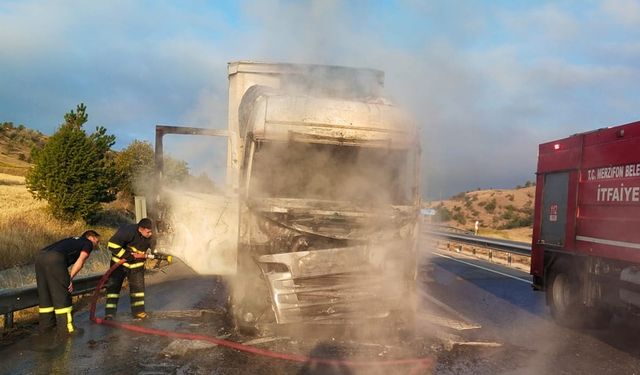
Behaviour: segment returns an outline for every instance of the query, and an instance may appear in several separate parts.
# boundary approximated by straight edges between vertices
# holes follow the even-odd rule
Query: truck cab
[[[229,63],[229,122],[226,131],[199,131],[228,137],[226,185],[225,194],[213,196],[162,189],[158,196],[167,208],[164,220],[171,222],[173,252],[198,272],[205,274],[225,274],[231,288],[230,309],[238,327],[256,327],[262,324],[306,322],[338,322],[356,318],[385,318],[411,300],[416,274],[416,257],[420,203],[419,176],[420,147],[417,128],[409,116],[382,96],[384,74],[380,71],[331,66],[242,62]],[[182,223],[181,217],[195,218],[195,226]]]

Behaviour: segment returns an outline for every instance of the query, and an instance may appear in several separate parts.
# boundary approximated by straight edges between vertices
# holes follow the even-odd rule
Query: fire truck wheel
[[[580,326],[583,315],[583,311],[584,305],[581,304],[579,296],[580,294],[578,281],[562,268],[560,268],[552,274],[547,296],[551,314],[558,324],[575,327]]]
[[[574,275],[567,266],[560,264],[556,269],[551,276],[551,282],[549,286],[547,297],[552,315],[555,321],[561,325],[573,328],[606,328],[609,324],[613,316],[612,312],[607,308],[600,306],[595,306],[591,307],[584,305],[581,301],[580,281]]]

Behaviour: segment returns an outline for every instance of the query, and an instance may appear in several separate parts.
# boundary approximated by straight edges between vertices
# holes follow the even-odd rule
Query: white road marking
[[[512,275],[488,268],[481,266],[468,262],[463,261],[449,256],[433,252],[435,255],[455,261],[461,263],[487,271],[511,278],[529,284],[533,281],[526,279],[520,278]]]

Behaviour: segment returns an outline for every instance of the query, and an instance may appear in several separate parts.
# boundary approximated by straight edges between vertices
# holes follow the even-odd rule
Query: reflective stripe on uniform
[[[132,292],[131,297],[144,297],[144,292],[139,292],[135,293],[133,293]]]
[[[132,246],[129,246],[130,249],[134,252],[138,253],[142,253],[142,251],[141,251],[136,248]]]
[[[61,314],[70,313],[72,310],[72,306],[67,307],[58,309],[54,309],[56,315],[57,314]]]
[[[50,313],[54,312],[54,307],[39,307],[39,313]]]
[[[108,308],[116,308],[117,306],[117,304],[106,304],[105,307]]]
[[[109,298],[119,298],[119,294],[109,293],[111,294],[107,294],[106,297]]]
[[[121,265],[128,268],[135,268],[142,267],[144,264],[144,262],[142,262],[131,264],[126,262]],[[116,262],[116,263],[120,261],[121,259],[122,258],[112,257],[112,261]]]
[[[67,316],[67,328],[69,333],[74,332],[74,328],[72,320],[72,306],[67,307],[58,309],[54,309],[56,315],[66,314]]]
[[[144,266],[144,263],[142,262],[138,263],[134,263],[134,264],[125,263],[123,264],[125,267],[133,269],[134,268],[138,268]]]
[[[112,242],[108,242],[108,246],[111,251],[113,252],[114,250],[121,249],[115,256],[119,258],[122,257],[123,254],[124,256],[125,250],[122,246]]]
[[[140,306],[144,305],[144,301],[138,301],[136,302],[135,302],[131,305],[136,306]]]

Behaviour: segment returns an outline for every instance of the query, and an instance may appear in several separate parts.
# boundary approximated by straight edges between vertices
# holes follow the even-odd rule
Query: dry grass
[[[532,228],[526,227],[521,228],[517,228],[505,230],[501,230],[486,228],[480,228],[478,235],[486,237],[500,238],[508,240],[530,243],[532,239]]]
[[[0,174],[5,174],[2,176],[7,176],[6,172],[10,175],[24,176],[28,170],[30,166],[30,164],[24,161],[22,161],[4,154],[5,153],[0,153]],[[0,142],[0,150],[6,149],[6,145],[5,145]]]
[[[80,234],[88,228],[81,222],[67,223],[59,221],[46,211],[46,202],[35,200],[27,190],[22,177],[0,174],[0,269],[32,263],[37,251],[47,245],[63,238]],[[108,239],[113,232],[111,228],[97,228],[103,237]]]
[[[25,178],[22,176],[4,174],[0,173],[0,186],[5,185],[5,186],[16,185],[24,185],[25,183]]]

